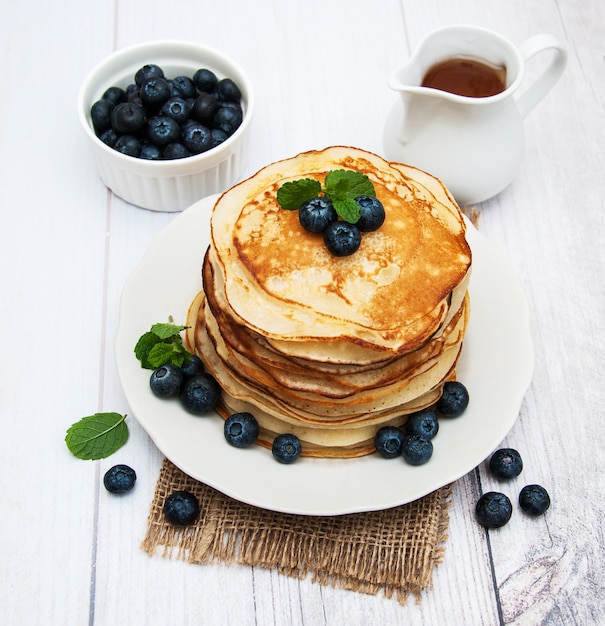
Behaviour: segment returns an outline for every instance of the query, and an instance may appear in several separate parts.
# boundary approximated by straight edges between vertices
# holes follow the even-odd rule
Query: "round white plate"
[[[413,501],[462,476],[482,462],[501,442],[514,423],[533,371],[533,350],[529,327],[528,307],[520,282],[502,254],[468,222],[468,237],[473,253],[473,270],[470,287],[471,316],[456,377],[469,389],[470,405],[461,418],[441,420],[439,433],[434,440],[434,455],[427,464],[414,468],[400,459],[385,460],[376,454],[349,460],[302,458],[292,465],[283,465],[274,460],[269,450],[256,446],[243,450],[228,446],[223,435],[223,420],[216,414],[199,417],[187,413],[177,400],[160,400],[149,389],[150,370],[142,369],[133,352],[137,339],[155,323],[168,321],[171,315],[175,324],[184,324],[189,304],[201,287],[201,264],[209,239],[209,217],[216,195],[198,202],[176,217],[153,242],[143,260],[128,279],[122,294],[116,352],[118,371],[131,411],[164,455],[187,474],[238,500],[267,509],[304,515],[332,515],[383,509]]]

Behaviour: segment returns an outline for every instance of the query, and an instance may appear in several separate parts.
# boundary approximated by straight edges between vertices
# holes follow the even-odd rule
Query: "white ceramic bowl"
[[[123,199],[135,205],[157,211],[181,211],[203,197],[224,191],[237,182],[242,173],[246,156],[248,132],[254,108],[254,97],[252,87],[246,74],[236,63],[218,51],[192,42],[162,40],[142,43],[117,51],[98,64],[85,79],[78,96],[78,111],[80,120],[91,145],[99,175],[106,186]],[[169,78],[184,75],[192,76],[200,68],[211,69],[219,78],[230,78],[236,82],[242,93],[243,120],[239,128],[222,144],[203,153],[179,159],[154,161],[127,156],[107,146],[94,133],[90,113],[91,106],[111,86],[125,87],[133,82],[136,71],[144,64],[158,64]]]

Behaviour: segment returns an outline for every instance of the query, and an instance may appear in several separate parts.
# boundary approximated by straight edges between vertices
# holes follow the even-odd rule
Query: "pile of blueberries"
[[[179,397],[183,407],[192,414],[203,415],[214,409],[220,398],[221,390],[215,379],[205,371],[201,359],[196,355],[192,355],[191,360],[180,367],[173,364],[163,365],[152,372],[150,379],[150,386],[153,393],[160,398],[170,398]],[[255,417],[250,412],[238,412],[229,416],[224,422],[224,435],[227,442],[234,447],[243,448],[251,446],[256,440],[259,434],[259,426]],[[294,434],[286,433],[275,437],[272,447],[273,457],[282,464],[290,464],[297,460],[301,453],[301,442]]]
[[[465,386],[460,381],[449,381],[444,384],[442,395],[434,407],[421,410],[409,415],[407,419],[403,430],[394,426],[384,426],[377,431],[375,438],[375,446],[378,453],[385,458],[394,458],[402,456],[405,461],[412,465],[422,465],[429,461],[433,453],[433,445],[432,441],[439,431],[439,416],[450,418],[460,417],[469,405],[469,394]]]
[[[243,121],[242,96],[239,86],[230,78],[219,79],[213,71],[205,68],[199,69],[190,77],[183,75],[170,79],[165,76],[162,68],[154,64],[143,65],[135,74],[134,81],[124,89],[116,86],[109,87],[100,99],[93,104],[90,111],[95,134],[108,146],[126,155],[151,160],[182,158],[204,152],[222,143],[237,130]]]
[[[361,243],[361,233],[375,231],[381,227],[385,219],[385,212],[382,204],[376,197],[364,195],[354,198],[360,210],[359,220],[355,223],[351,223],[338,219],[338,215],[330,199],[324,196],[320,196],[306,201],[300,206],[298,213],[300,223],[304,229],[310,232],[323,235],[324,243],[329,251],[336,256],[347,256],[353,254],[359,247]]]
[[[490,491],[482,495],[476,505],[475,514],[477,521],[486,528],[491,529],[499,528],[507,524],[512,515],[513,509],[512,502],[508,496],[500,492]],[[518,450],[511,448],[503,448],[494,452],[489,462],[489,469],[492,475],[501,480],[510,480],[520,475],[523,469],[523,462]],[[531,484],[523,487],[520,492],[518,500],[521,510],[531,516],[539,516],[546,512],[550,506],[550,497],[547,491],[543,486],[536,484]]]

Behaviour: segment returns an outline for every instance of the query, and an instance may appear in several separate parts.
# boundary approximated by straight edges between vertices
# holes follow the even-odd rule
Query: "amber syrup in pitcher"
[[[422,82],[422,86],[437,89],[459,95],[478,98],[492,96],[504,91],[506,87],[506,68],[502,66],[494,66],[479,60],[469,58],[455,57],[436,63],[426,73]]]

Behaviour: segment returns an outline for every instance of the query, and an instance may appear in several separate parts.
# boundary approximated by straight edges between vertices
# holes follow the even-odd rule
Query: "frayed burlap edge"
[[[282,574],[303,579],[310,574],[314,583],[375,595],[381,592],[388,598],[396,597],[402,605],[412,592],[419,602],[421,592],[431,587],[434,567],[442,561],[447,537],[452,486],[446,486],[414,502],[388,510],[337,516],[300,516],[269,511],[239,502],[189,477],[167,460],[163,461],[148,519],[147,533],[141,547],[151,556],[157,552],[168,559],[174,557],[196,564],[220,563],[245,565],[277,570]],[[200,515],[196,524],[185,528],[175,527],[164,520],[163,503],[167,495],[177,490],[188,490],[195,494],[200,503]]]

